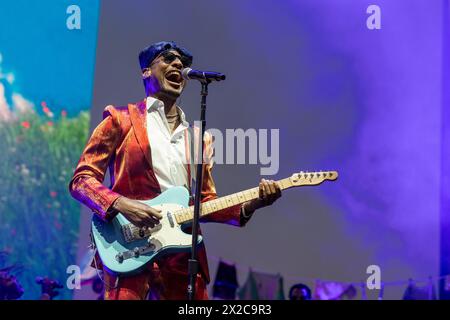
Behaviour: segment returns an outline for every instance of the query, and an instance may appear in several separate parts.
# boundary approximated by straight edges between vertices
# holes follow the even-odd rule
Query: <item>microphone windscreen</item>
[[[182,71],[182,77],[186,80],[190,80],[189,76],[188,76],[190,71],[193,69],[189,68],[184,68]]]

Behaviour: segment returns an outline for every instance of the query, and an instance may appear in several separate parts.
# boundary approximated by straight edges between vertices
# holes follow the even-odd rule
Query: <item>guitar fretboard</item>
[[[200,217],[203,217],[215,212],[255,199],[259,198],[259,187],[249,189],[222,197],[202,203],[200,210]],[[192,221],[193,220],[194,210],[194,206],[190,206],[190,207],[178,210],[174,214],[176,221],[180,224]],[[277,181],[281,189],[283,190],[294,186],[290,178],[286,178]]]

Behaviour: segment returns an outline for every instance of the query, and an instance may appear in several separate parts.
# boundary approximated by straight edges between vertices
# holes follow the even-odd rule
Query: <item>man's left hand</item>
[[[244,204],[244,209],[247,214],[251,214],[257,209],[271,205],[279,198],[281,197],[281,189],[278,183],[272,180],[261,179],[259,186],[259,198],[249,201]]]

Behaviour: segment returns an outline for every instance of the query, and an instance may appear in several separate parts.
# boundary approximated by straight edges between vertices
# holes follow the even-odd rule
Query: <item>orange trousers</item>
[[[147,299],[152,300],[186,300],[187,296],[188,276],[184,273],[177,273],[161,268],[155,263],[148,268],[136,275],[124,277],[117,277],[104,270],[105,289],[104,300],[143,300]],[[196,285],[195,300],[208,300],[208,295],[205,279],[198,273],[196,281]]]

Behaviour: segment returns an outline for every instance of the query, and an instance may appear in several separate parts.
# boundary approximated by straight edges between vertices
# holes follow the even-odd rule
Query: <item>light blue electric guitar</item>
[[[189,205],[189,193],[185,187],[174,187],[167,190],[154,199],[142,202],[152,207],[160,209],[163,217],[158,225],[144,232],[132,224],[120,212],[111,222],[105,222],[94,216],[92,223],[92,235],[94,242],[104,266],[114,273],[131,274],[139,270],[158,256],[164,254],[175,252],[190,251],[192,239],[191,234],[183,232],[183,228],[192,221],[194,208]],[[259,188],[257,187],[205,202],[201,204],[200,215],[202,217],[218,211],[259,197]],[[335,170],[327,172],[301,172],[284,179],[278,181],[282,190],[296,186],[305,186],[318,185],[326,180],[337,180],[338,174]],[[198,245],[203,240],[199,234]]]

